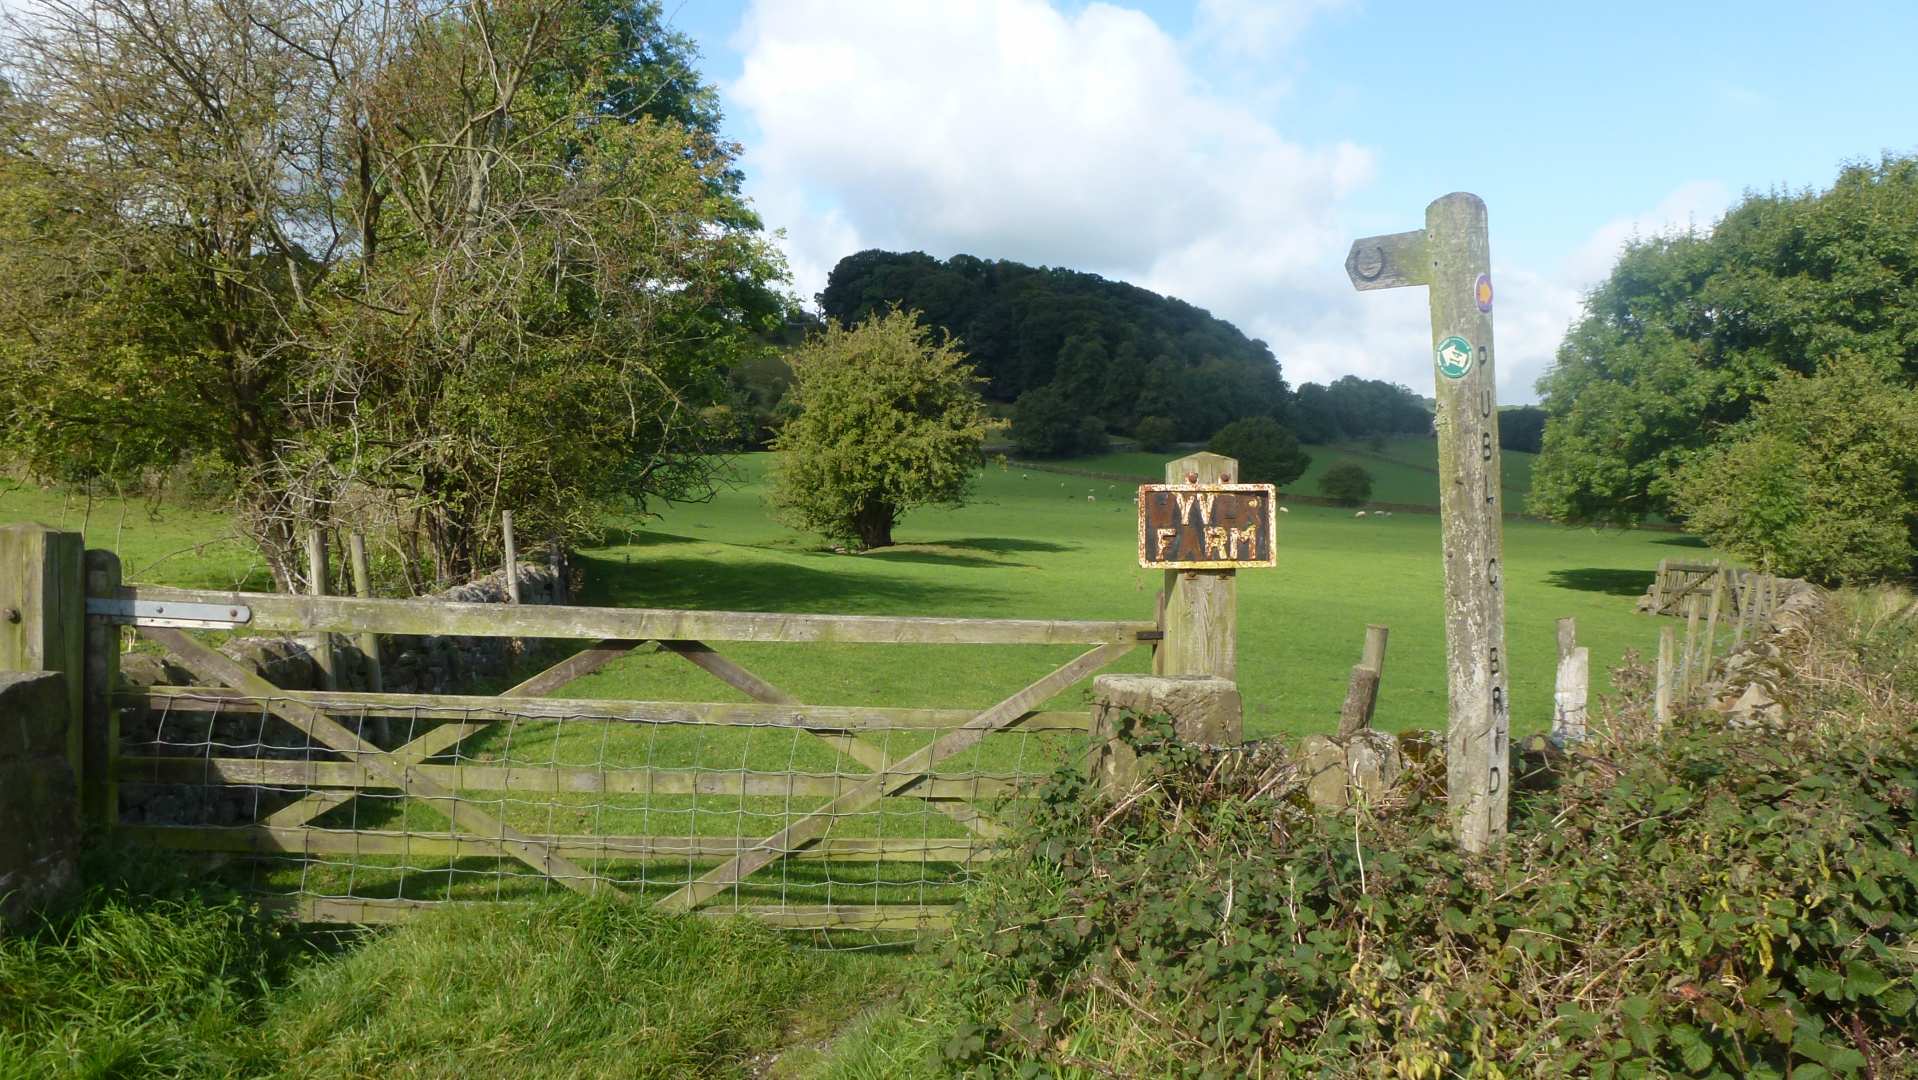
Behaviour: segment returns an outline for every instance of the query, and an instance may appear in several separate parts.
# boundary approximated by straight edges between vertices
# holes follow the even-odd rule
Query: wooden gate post
[[[1423,284],[1428,288],[1435,376],[1446,621],[1449,715],[1447,738],[1448,801],[1458,843],[1467,851],[1482,852],[1502,839],[1507,823],[1509,718],[1502,582],[1502,497],[1493,354],[1493,302],[1486,207],[1476,195],[1455,191],[1427,206],[1425,229],[1357,240],[1345,264],[1353,285],[1361,291]]]
[[[310,594],[316,597],[323,597],[329,594],[328,575],[329,563],[325,539],[319,526],[315,525],[307,535],[306,542]],[[330,632],[320,631],[315,634],[312,654],[318,670],[321,686],[329,691],[340,687],[337,662]]]
[[[1165,570],[1163,598],[1163,638],[1154,656],[1154,675],[1206,675],[1236,681],[1236,570]],[[1206,451],[1167,463],[1164,476],[1166,484],[1221,484],[1238,482],[1238,461]]]
[[[82,534],[57,531],[39,524],[17,524],[0,527],[0,671],[56,671],[65,674],[67,699],[67,757],[77,784],[84,781],[85,752],[82,721],[85,689],[85,607],[84,550]]]
[[[118,824],[118,789],[115,760],[120,748],[120,713],[113,700],[118,685],[121,647],[121,626],[103,620],[85,622],[85,652],[83,744],[83,768],[79,775],[83,814],[101,828]],[[117,599],[122,583],[122,567],[116,552],[96,549],[84,551],[85,591],[88,598]]]

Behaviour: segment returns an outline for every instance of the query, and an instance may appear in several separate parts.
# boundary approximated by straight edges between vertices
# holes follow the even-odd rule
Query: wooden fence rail
[[[234,626],[254,631],[308,633],[378,634],[756,642],[990,645],[1035,644],[1039,645],[1132,643],[1154,640],[1159,628],[1152,622],[902,617],[628,608],[517,606],[477,603],[203,591],[136,585],[122,587],[113,596],[88,598],[88,615],[109,621],[134,624],[166,614],[145,615],[139,605],[195,605],[194,611],[234,612]]]

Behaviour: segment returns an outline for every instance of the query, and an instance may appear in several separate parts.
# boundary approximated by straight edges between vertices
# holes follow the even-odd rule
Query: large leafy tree
[[[790,354],[794,382],[788,396],[799,412],[782,429],[773,446],[778,453],[773,501],[783,521],[865,549],[891,545],[894,525],[908,510],[925,505],[960,505],[977,474],[988,419],[976,377],[957,341],[943,335],[937,340],[915,313],[894,309],[872,316],[854,328],[834,323]]]
[[[1235,479],[1248,483],[1268,483],[1283,486],[1296,480],[1310,466],[1311,456],[1302,449],[1293,433],[1269,417],[1250,417],[1230,423],[1214,434],[1209,444],[1210,451],[1238,460],[1240,475]]]
[[[239,472],[246,521],[282,585],[299,578],[293,543],[301,528],[347,523],[386,527],[432,575],[458,577],[492,556],[498,510],[511,508],[532,533],[564,535],[587,527],[607,501],[682,496],[705,487],[706,405],[724,390],[717,372],[779,315],[782,268],[738,192],[737,148],[718,138],[714,95],[693,76],[691,44],[662,30],[656,3],[495,0],[309,3],[304,0],[52,0],[18,28],[5,54],[18,93],[5,103],[0,168],[11,181],[0,201],[0,376],[12,404],[1,417],[10,445],[45,475],[132,478],[190,452],[213,455]]]
[[[1918,375],[1918,159],[1888,158],[1875,165],[1850,166],[1827,192],[1750,195],[1710,232],[1651,238],[1628,246],[1610,277],[1593,292],[1539,387],[1549,419],[1533,481],[1532,510],[1563,521],[1627,524],[1673,509],[1673,476],[1686,461],[1743,419],[1785,373],[1811,374],[1822,362],[1845,352],[1865,356],[1909,379]]]
[[[1814,378],[1790,373],[1773,383],[1750,417],[1680,468],[1673,479],[1674,500],[1691,526],[1714,543],[1767,570],[1839,584],[1911,574],[1918,537],[1918,397],[1901,373],[1849,352],[1827,363]]]

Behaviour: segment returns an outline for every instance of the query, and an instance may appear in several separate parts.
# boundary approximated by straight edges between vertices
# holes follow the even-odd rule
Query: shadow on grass
[[[1710,545],[1704,540],[1695,536],[1683,534],[1678,534],[1655,540],[1651,542],[1658,545],[1700,549],[1708,549]]]
[[[872,613],[923,613],[961,615],[968,607],[997,596],[990,590],[857,572],[855,559],[821,568],[768,561],[727,562],[696,558],[649,558],[638,563],[588,554],[581,557],[587,583],[586,603],[607,606],[851,614]]]
[[[1641,596],[1656,577],[1654,571],[1598,568],[1557,569],[1549,572],[1548,579],[1555,587],[1579,591],[1595,592],[1618,596]]]
[[[860,556],[866,560],[887,563],[910,563],[971,568],[1029,568],[1031,564],[955,553],[941,550],[943,545],[927,545],[909,544],[869,551]]]
[[[1078,545],[1062,544],[1049,541],[1026,538],[975,538],[945,539],[927,543],[941,547],[978,550],[998,553],[1021,552],[1038,552],[1059,553],[1078,549]]]

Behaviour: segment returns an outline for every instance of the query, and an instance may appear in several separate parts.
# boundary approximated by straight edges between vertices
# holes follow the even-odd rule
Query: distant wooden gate
[[[225,855],[271,903],[307,920],[380,924],[446,901],[524,897],[559,886],[587,894],[608,890],[671,910],[753,915],[795,929],[907,930],[937,925],[999,827],[994,807],[1084,745],[1087,711],[1040,711],[1048,700],[1158,636],[1153,623],[919,618],[500,605],[216,592],[121,584],[111,554],[88,552],[88,734],[114,786],[99,797],[116,832],[164,848]],[[198,639],[188,630],[576,639],[590,646],[496,696],[282,690]],[[717,642],[1091,646],[988,708],[905,708],[807,704],[714,650]],[[750,700],[743,703],[604,700],[545,696],[650,642],[706,671]],[[193,675],[195,684],[113,692],[120,625],[131,625]]]

